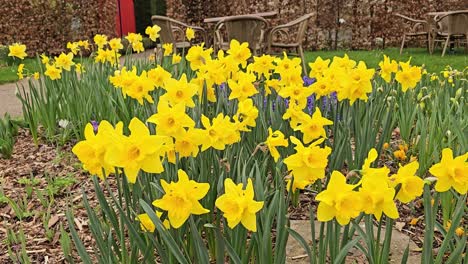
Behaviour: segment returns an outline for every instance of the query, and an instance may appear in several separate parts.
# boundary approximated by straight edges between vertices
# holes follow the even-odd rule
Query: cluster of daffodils
[[[240,143],[244,133],[248,133],[257,126],[259,97],[285,102],[286,107],[281,115],[288,127],[278,131],[268,127],[268,136],[260,145],[266,146],[275,162],[283,161],[289,171],[286,178],[288,190],[297,191],[325,178],[328,161],[332,149],[324,144],[329,132],[328,127],[334,122],[324,117],[320,109],[311,105],[311,98],[330,97],[352,104],[359,100],[366,101],[371,91],[375,70],[367,68],[364,62],[356,62],[347,56],[326,60],[319,58],[310,65],[312,69],[307,78],[302,77],[301,59],[266,55],[253,57],[247,43],[243,43],[233,40],[228,50],[213,54],[213,49],[205,48],[203,44],[191,47],[185,57],[187,65],[193,71],[175,75],[158,65],[146,70],[119,68],[109,77],[110,83],[123,94],[138,101],[140,105],[150,104],[156,111],[145,121],[134,117],[128,125],[129,134],[125,135],[122,122],[114,126],[103,120],[97,128],[88,123],[85,129],[85,139],[74,146],[73,151],[83,164],[83,168],[103,179],[113,172],[123,172],[130,183],[135,183],[139,177],[144,177],[141,171],[160,175],[165,169],[165,161],[175,164],[184,158],[195,157],[208,149],[224,150],[231,145]],[[345,176],[335,170],[332,174],[327,189],[315,197],[319,202],[318,217],[321,222],[336,218],[339,223],[344,225],[362,213],[373,215],[378,219],[384,214],[391,218],[398,218],[395,199],[406,204],[422,194],[424,182],[420,177],[415,175],[419,165],[415,160],[400,168],[396,174],[391,175],[388,168],[372,168],[371,164],[377,159],[377,151],[372,149],[361,170],[362,179],[356,184],[348,184]],[[210,189],[210,183],[196,183],[184,171],[178,170],[178,181],[169,183],[162,179],[163,196],[153,202],[156,216],[161,217],[164,211],[168,213],[162,224],[167,228],[180,228],[191,215],[206,214],[214,209],[202,206],[202,200]],[[217,198],[215,205],[224,215],[230,228],[241,224],[249,230],[256,231],[256,214],[263,206],[263,202],[255,201],[252,181],[248,179],[245,184],[235,183],[229,178],[224,181],[225,192]],[[381,65],[380,75],[387,83],[393,79],[400,83],[403,92],[416,86],[421,78],[421,67],[411,66],[408,62],[398,63],[385,57]],[[441,162],[463,167],[450,172],[442,171],[442,167],[436,164],[430,171],[441,183],[437,190],[445,190],[451,186],[461,193],[466,192],[466,169],[466,158],[449,159],[445,153]],[[210,118],[199,112],[200,103],[206,98],[209,102],[216,102],[222,97],[234,106],[230,114],[221,111]],[[121,42],[107,40],[106,36],[96,36],[94,41],[99,48],[104,55],[107,44],[110,50],[117,55]],[[151,232],[156,229],[148,214],[141,214],[136,216],[143,230]],[[164,56],[172,56],[172,64],[180,63],[181,59],[171,44],[163,44]],[[139,52],[142,37],[135,34],[127,37],[135,52]],[[295,145],[294,153],[282,157],[278,148],[288,147],[290,142]],[[154,41],[160,29],[155,26],[147,29],[147,33]],[[187,28],[186,36],[189,40],[193,38],[193,32]],[[286,130],[296,132],[296,136],[284,135]],[[402,149],[402,157],[408,149]]]
[[[122,168],[129,182],[135,183],[140,170],[150,173],[160,173],[164,170],[162,166],[162,159],[166,158],[170,163],[177,163],[177,158],[196,157],[200,150],[204,151],[210,148],[222,150],[226,146],[240,141],[240,133],[247,125],[243,123],[249,118],[237,122],[230,117],[220,114],[211,120],[205,116],[201,117],[203,128],[195,128],[195,122],[186,112],[186,106],[181,103],[171,106],[168,101],[160,101],[157,108],[157,113],[150,117],[147,122],[156,124],[156,134],[151,136],[149,128],[143,122],[136,118],[132,119],[128,127],[130,131],[129,137],[123,134],[123,126],[121,122],[114,127],[108,121],[102,121],[97,128],[97,133],[95,133],[92,124],[88,124],[85,129],[85,139],[77,144],[72,150],[82,162],[84,168],[93,174],[103,178],[114,172],[114,167]]]
[[[418,66],[413,66],[409,64],[411,59],[406,62],[401,62],[397,63],[395,60],[391,60],[388,56],[384,55],[384,60],[379,63],[381,77],[388,83],[392,81],[392,74],[395,74],[395,79],[401,86],[402,91],[405,92],[409,89],[413,89],[416,85],[421,80],[423,72],[422,68]]]
[[[351,219],[355,218],[362,213],[374,215],[378,221],[384,213],[389,218],[395,219],[399,217],[398,211],[394,199],[404,203],[408,203],[420,196],[421,196],[425,182],[416,173],[419,167],[419,163],[415,160],[403,166],[401,166],[396,174],[390,175],[390,171],[387,167],[377,168],[372,168],[371,164],[377,159],[378,155],[376,149],[371,149],[367,158],[361,170],[362,178],[357,184],[350,184],[346,183],[347,179],[343,174],[337,171],[333,171],[326,190],[323,191],[316,196],[316,200],[320,202],[317,210],[317,216],[319,221],[329,221],[335,218],[342,225],[347,225]],[[435,189],[438,192],[444,192],[453,187],[460,194],[466,194],[468,190],[468,153],[455,158],[451,149],[447,148],[442,151],[442,157],[441,161],[430,168],[429,172],[437,178]]]
[[[371,81],[374,75],[375,71],[374,69],[368,69],[365,62],[361,61],[358,63],[345,55],[343,58],[335,57],[330,64],[330,59],[324,60],[319,57],[313,63],[309,63],[311,70],[309,76],[317,79],[317,82],[311,86],[312,90],[316,93],[318,97],[322,96],[326,96],[333,92],[336,92],[338,100],[343,100],[348,99],[352,105],[357,100],[362,100],[367,101],[369,92],[372,92],[372,85]]]
[[[85,169],[101,178],[105,177],[117,167],[124,171],[129,183],[135,183],[140,170],[150,173],[160,173],[165,170],[162,165],[162,158],[174,154],[174,147],[181,150],[180,154],[188,156],[195,155],[194,150],[203,142],[201,129],[183,129],[184,124],[189,119],[182,118],[173,120],[182,123],[174,123],[182,130],[178,132],[180,136],[174,144],[171,137],[160,135],[151,135],[147,126],[135,117],[129,124],[130,136],[123,135],[123,123],[118,123],[115,127],[106,121],[102,121],[99,125],[96,134],[92,125],[88,124],[85,129],[86,140],[80,142],[74,146],[73,153],[78,156]],[[168,218],[163,222],[166,228],[178,228],[184,224],[191,214],[198,215],[208,213],[208,209],[204,208],[199,202],[207,193],[210,187],[209,183],[198,183],[190,179],[184,171],[178,170],[178,181],[169,183],[162,179],[161,185],[165,193],[162,198],[154,201],[153,205],[161,210],[168,211]],[[263,202],[254,201],[253,185],[249,178],[245,190],[240,183],[237,187],[230,179],[226,179],[225,186],[225,194],[220,196],[216,202],[216,206],[224,213],[230,227],[234,227],[240,223],[249,230],[256,231],[256,219],[255,215],[263,206]],[[156,227],[147,214],[141,214],[136,217],[141,223],[143,230],[153,232]],[[160,217],[162,212],[156,210],[156,214]]]
[[[211,212],[199,202],[206,196],[210,188],[209,183],[198,183],[190,179],[186,172],[182,170],[178,170],[178,181],[169,183],[161,179],[161,184],[165,194],[159,199],[153,201],[153,205],[161,210],[167,211],[168,219],[164,220],[163,224],[165,228],[178,228],[182,226],[191,215],[201,215]],[[256,213],[262,209],[264,202],[259,202],[254,200],[254,193],[252,181],[249,177],[247,184],[244,188],[242,183],[236,184],[229,178],[224,181],[225,193],[217,198],[214,205],[223,212],[230,228],[234,228],[240,223],[248,230],[256,232],[257,228],[256,219]],[[154,232],[155,226],[147,214],[141,214],[136,217],[141,223],[142,230],[149,232]],[[155,214],[161,218],[162,212],[157,210]]]
[[[394,201],[394,197],[405,204],[409,202],[422,194],[424,183],[422,179],[415,174],[419,166],[417,161],[413,162],[401,167],[396,174],[389,176],[390,171],[387,167],[377,168],[372,168],[371,164],[377,159],[378,155],[376,149],[371,149],[367,158],[361,170],[362,176],[361,180],[356,184],[350,184],[346,183],[346,177],[341,173],[337,171],[333,171],[327,189],[317,195],[316,199],[320,202],[317,210],[317,216],[319,221],[329,221],[334,218],[342,225],[346,225],[354,218],[358,216],[362,213],[374,215],[379,220],[383,214],[393,219],[398,218],[399,214]],[[398,193],[396,191],[396,186],[400,186]]]

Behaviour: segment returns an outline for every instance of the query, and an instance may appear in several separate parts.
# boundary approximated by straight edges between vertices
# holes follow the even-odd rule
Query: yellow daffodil
[[[259,202],[254,200],[254,191],[251,178],[248,178],[245,190],[242,183],[237,185],[229,178],[224,180],[225,193],[216,199],[215,205],[224,213],[224,216],[227,220],[228,226],[232,229],[240,223],[248,230],[255,232],[257,231],[256,218],[256,213],[262,209],[264,204],[264,201]]]
[[[273,132],[270,126],[268,129],[268,137],[265,143],[268,148],[269,151],[275,162],[277,162],[280,156],[279,152],[276,148],[281,146],[282,147],[287,147],[288,145],[288,141],[285,137],[283,133],[281,131],[277,130]]]
[[[375,148],[372,148],[369,152],[367,157],[365,160],[361,170],[363,176],[367,176],[376,178],[378,177],[382,177],[386,178],[390,172],[390,171],[387,167],[377,168],[371,168],[371,163],[372,163],[378,158],[378,154]]]
[[[156,124],[156,130],[158,135],[164,135],[176,137],[182,132],[183,128],[192,128],[195,126],[195,122],[185,113],[185,105],[179,104],[170,107],[167,101],[161,101],[158,103],[156,115],[155,114],[148,118],[147,122]]]
[[[145,34],[147,34],[152,41],[155,42],[158,37],[159,37],[159,33],[161,29],[159,26],[155,25],[151,26],[148,26],[145,30]]]
[[[37,80],[40,78],[40,73],[39,72],[35,72],[33,75],[33,78]]]
[[[137,33],[130,33],[125,37],[129,42],[130,44],[137,43],[137,42],[141,42],[143,38],[142,38],[141,34]]]
[[[144,52],[144,49],[143,42],[139,41],[140,42],[136,42],[132,43],[132,47],[133,51],[138,53],[143,52]]]
[[[83,68],[82,64],[78,63],[76,64],[75,65],[75,71],[80,74],[85,72],[84,67]]]
[[[292,143],[296,145],[295,149],[296,153],[287,157],[284,161],[289,171],[291,171],[293,179],[293,185],[291,186],[291,180],[288,181],[288,191],[291,187],[293,191],[299,189],[303,189],[308,185],[314,183],[317,179],[321,179],[325,177],[325,169],[328,163],[328,157],[331,153],[331,148],[327,147],[322,148],[317,145],[321,144],[324,140],[323,138],[311,143],[308,147],[304,146],[300,140],[292,136],[290,138]]]
[[[340,101],[345,99],[349,99],[351,105],[358,99],[362,100],[367,101],[368,97],[367,94],[372,92],[372,85],[371,81],[375,71],[374,69],[368,69],[366,65],[363,61],[360,61],[356,68],[348,68],[345,75],[343,71],[342,73],[343,76],[347,76],[346,79],[341,78],[341,89],[337,89],[337,96]],[[344,68],[337,68],[342,70]]]
[[[189,49],[186,56],[186,61],[190,62],[190,66],[192,70],[197,70],[203,65],[204,65],[207,60],[211,59],[211,54],[213,50],[212,48],[208,49],[204,49],[203,44],[200,45],[194,46],[193,46]]]
[[[401,62],[399,64],[401,68],[401,70],[396,73],[395,80],[397,80],[401,85],[403,93],[404,92],[415,87],[422,77],[422,72],[421,67],[414,66],[410,66],[409,61],[405,63]]]
[[[79,51],[79,47],[78,42],[68,42],[67,45],[67,47],[70,51],[72,53],[75,55],[77,55],[78,51]]]
[[[416,161],[412,162],[399,168],[398,172],[390,177],[391,187],[395,188],[399,184],[401,185],[396,197],[400,202],[407,203],[413,200],[417,197],[421,196],[422,192],[423,192],[424,182],[421,178],[415,175],[419,167],[419,163]]]
[[[160,173],[164,171],[160,158],[162,149],[164,142],[164,137],[157,135],[151,135],[147,126],[137,118],[132,118],[128,127],[131,133],[130,136],[121,136],[118,141],[111,145],[105,156],[106,161],[116,167],[124,168],[123,169],[127,178],[130,183],[135,183],[140,170],[150,173]]]
[[[308,64],[311,69],[310,74],[309,72],[309,77],[313,78],[317,78],[319,81],[321,76],[323,76],[323,72],[327,69],[330,63],[330,59],[323,60],[320,56],[318,56],[315,61]]]
[[[363,200],[363,209],[366,214],[373,214],[377,220],[380,220],[382,213],[393,219],[395,219],[399,217],[398,211],[395,203],[393,199],[395,195],[395,189],[388,186],[388,180],[386,179],[387,175],[382,175],[378,177],[367,176],[365,175],[362,180],[362,186],[359,191],[360,196]]]
[[[93,39],[95,44],[96,44],[99,49],[103,49],[104,47],[107,43],[107,38],[109,38],[105,35],[100,34],[96,34]]]
[[[16,57],[22,60],[27,56],[26,49],[26,45],[18,43],[14,43],[14,44],[9,46],[9,51],[8,56],[12,57]]]
[[[19,80],[20,80],[24,78],[23,73],[24,68],[24,64],[20,64],[18,65],[17,74]]]
[[[377,159],[378,155],[376,149],[371,149],[366,159],[362,168],[362,186],[358,192],[363,200],[363,211],[367,214],[373,214],[378,221],[383,213],[393,219],[398,218],[399,214],[393,199],[395,195],[395,189],[389,186],[389,180],[388,175],[390,170],[386,167],[380,168],[370,168],[371,163]]]
[[[202,124],[204,128],[204,137],[205,139],[202,144],[202,152],[211,147],[220,150],[224,150],[227,144],[232,144],[240,140],[240,136],[235,124],[231,122],[229,117],[220,113],[210,121],[206,116],[202,115],[201,120]]]
[[[162,67],[159,64],[156,68],[150,69],[147,73],[148,78],[150,79],[155,87],[163,87],[165,82],[171,78],[171,73],[167,71]]]
[[[320,109],[316,107],[312,117],[306,116],[305,120],[302,120],[302,123],[298,127],[294,128],[295,131],[300,130],[303,134],[303,142],[306,144],[310,143],[313,140],[322,137],[326,137],[326,132],[324,126],[332,125],[333,121],[327,119],[322,116]]]
[[[317,218],[319,221],[326,222],[336,218],[336,219],[340,225],[348,225],[351,219],[357,217],[361,212],[363,205],[358,192],[354,191],[357,185],[351,185],[346,183],[346,179],[344,175],[338,171],[333,171],[329,182],[327,186],[327,189],[318,194],[315,199],[320,202],[317,211]]]
[[[185,29],[187,30],[186,31],[185,34],[188,41],[191,41],[195,36],[195,30],[194,32],[193,28],[189,27]]]
[[[162,45],[163,51],[164,49],[164,54],[162,55],[166,56],[170,56],[173,52],[174,48],[173,50],[173,44],[171,43],[165,43]]]
[[[48,64],[50,60],[49,57],[44,54],[41,54],[41,60],[42,64],[46,65]]]
[[[143,105],[144,100],[148,101],[150,103],[154,103],[152,96],[151,97],[150,92],[154,90],[155,88],[153,84],[149,78],[148,77],[146,71],[143,71],[140,76],[139,76],[133,80],[133,82],[127,86],[122,88],[124,89],[125,94],[135,99],[139,102],[139,104]]]
[[[79,43],[77,44],[81,47],[82,47],[87,50],[91,49],[90,48],[90,45],[88,40],[81,40],[77,42]]]
[[[282,98],[288,98],[295,103],[299,105],[304,105],[306,102],[308,96],[312,95],[313,91],[312,89],[308,87],[304,87],[302,81],[299,85],[295,84],[288,85],[281,89],[278,93]]]
[[[273,62],[275,58],[273,56],[267,55],[263,54],[265,55],[263,55],[259,57],[253,56],[254,62],[248,65],[249,69],[255,72],[260,76],[264,76],[265,78],[269,78],[271,74],[270,72],[273,70],[274,66]]]
[[[298,105],[293,103],[289,105],[282,117],[285,120],[290,119],[290,120],[289,124],[291,128],[296,129],[299,125],[301,123],[310,118],[302,109],[303,107],[298,106]]]
[[[379,61],[380,73],[381,77],[388,83],[391,81],[391,77],[392,73],[396,73],[398,70],[398,65],[396,61],[394,60],[390,60],[390,58],[388,56],[384,55],[384,60],[380,62]]]
[[[122,49],[123,49],[123,44],[121,43],[121,39],[119,38],[114,38],[109,41],[109,47],[110,47],[112,51],[117,52]]]
[[[195,128],[190,128],[187,130],[183,129],[175,138],[175,142],[174,146],[175,152],[179,154],[179,157],[196,157],[199,152],[199,147],[202,143],[204,139],[204,135],[203,130]]]
[[[238,41],[234,39],[230,41],[230,47],[227,52],[234,60],[239,66],[239,64],[244,68],[245,68],[247,64],[247,60],[251,57],[251,52],[249,48],[248,47],[249,44],[246,42],[242,43],[242,44]]]
[[[190,179],[184,171],[179,169],[178,172],[178,182],[167,183],[164,179],[161,179],[161,185],[165,193],[162,198],[153,201],[153,205],[163,210],[168,211],[168,218],[171,226],[177,229],[182,226],[191,214],[199,215],[211,212],[207,209],[203,208],[199,201],[206,195],[209,190],[210,186],[208,183],[198,183]]]
[[[163,88],[168,92],[161,97],[162,100],[166,100],[172,105],[182,104],[184,106],[193,108],[195,105],[193,98],[196,94],[198,90],[198,86],[188,81],[184,72],[179,80],[171,78],[167,79]]]
[[[145,214],[141,214],[137,215],[136,220],[138,220],[140,222],[140,226],[142,231],[147,232],[153,233],[156,227],[155,226],[148,214],[144,213]],[[163,226],[167,229],[171,228],[170,227],[170,224],[168,220],[167,219],[163,221]],[[155,212],[156,216],[160,218],[162,216],[162,212],[157,211]]]
[[[296,75],[302,84],[302,80],[301,76],[302,72],[301,59],[299,58],[288,58],[287,54],[284,51],[283,56],[283,58],[277,58],[275,62],[276,62],[276,66],[274,68],[274,72],[280,74],[281,80],[287,82],[287,80],[291,80],[291,77],[296,77]],[[297,85],[299,83],[290,83],[290,85],[296,84]]]
[[[73,53],[69,52],[71,53],[66,54],[62,53],[57,57],[55,57],[55,65],[57,68],[61,68],[67,71],[69,71],[71,70],[71,66],[75,64],[73,61]]]
[[[49,77],[52,80],[60,79],[61,77],[61,72],[62,72],[60,68],[55,67],[54,65],[46,64],[46,72],[45,70],[44,75]]]
[[[333,82],[331,82],[329,78],[323,77],[321,77],[315,82],[311,85],[312,92],[316,94],[316,97],[317,101],[320,97],[324,96],[327,96],[332,92]]]
[[[433,165],[428,171],[437,178],[435,189],[438,192],[443,192],[448,191],[452,187],[459,193],[462,195],[466,194],[468,190],[468,151],[464,154],[454,158],[453,152],[450,148],[446,148],[442,150],[442,157],[439,163]]]
[[[180,62],[182,58],[179,54],[175,53],[174,53],[172,57],[172,62],[173,66],[175,64],[181,63]]]
[[[91,123],[86,124],[84,132],[85,140],[79,142],[73,147],[72,151],[78,158],[83,165],[83,168],[91,174],[96,175],[102,180],[114,171],[114,166],[107,161],[105,158],[113,139],[119,139],[123,132],[123,123],[118,123],[114,128],[108,121],[104,120],[100,122],[97,130],[97,134],[95,134],[93,126]]]
[[[341,57],[335,56],[332,61],[329,68],[332,68],[336,70],[339,69],[346,71],[353,69],[356,65],[356,61],[350,59],[346,53],[343,57]]]
[[[256,120],[258,116],[258,110],[253,103],[253,99],[247,99],[239,102],[237,111],[234,117],[234,120],[239,123],[239,130],[242,131],[249,131],[251,130],[247,127],[255,127],[256,125]]]
[[[237,81],[232,80],[228,80],[228,84],[230,89],[231,89],[231,92],[229,96],[229,100],[237,99],[240,101],[242,101],[258,93],[258,91],[256,87],[255,87],[253,83],[255,80],[255,76],[247,73],[239,73],[242,77]]]

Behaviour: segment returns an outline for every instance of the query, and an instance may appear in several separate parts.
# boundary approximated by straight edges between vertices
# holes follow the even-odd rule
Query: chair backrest
[[[443,15],[438,18],[439,31],[445,33],[452,35],[464,34],[468,34],[468,11],[464,10],[466,11],[459,11],[449,12]]]
[[[248,42],[251,49],[255,49],[260,42],[263,41],[264,32],[268,29],[268,21],[261,17],[257,16],[246,15],[244,16],[240,16],[230,17],[222,20],[216,25],[215,29],[218,30],[224,26],[229,43],[233,39],[235,39],[242,43],[243,42]]]
[[[287,25],[293,26],[297,24],[298,26],[296,38],[296,43],[300,43],[303,41],[308,25],[308,21],[312,16],[311,12],[310,14],[306,14],[286,24]]]
[[[159,33],[160,37],[160,40],[162,44],[167,43],[175,43],[175,38],[172,27],[173,27],[173,19],[163,16],[157,16],[155,15],[151,17],[153,25],[158,25],[161,29]]]

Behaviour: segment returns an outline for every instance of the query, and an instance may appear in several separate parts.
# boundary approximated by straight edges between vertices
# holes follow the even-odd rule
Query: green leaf
[[[68,220],[70,232],[72,236],[72,239],[75,245],[82,262],[86,264],[92,264],[92,263],[91,259],[84,246],[74,226],[73,216],[70,210],[67,210],[66,215],[67,220]]]
[[[178,246],[175,241],[163,225],[161,221],[156,215],[154,211],[150,205],[144,201],[145,200],[140,199],[140,204],[145,212],[146,212],[155,225],[158,231],[158,232],[166,244],[170,253],[174,255],[174,256],[178,261],[179,263],[184,264],[188,264],[189,262],[183,255],[183,254]]]
[[[350,241],[343,247],[341,249],[335,259],[334,264],[341,264],[345,259],[350,250],[359,242],[360,238],[361,237],[358,237]]]
[[[288,227],[287,229],[289,233],[295,240],[299,242],[299,244],[303,247],[307,254],[309,258],[309,260],[312,264],[312,255],[311,250],[309,246],[305,240],[299,233],[292,229]]]

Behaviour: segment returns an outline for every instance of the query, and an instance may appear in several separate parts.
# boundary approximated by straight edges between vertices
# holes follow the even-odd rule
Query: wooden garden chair
[[[441,56],[445,55],[448,44],[452,41],[461,40],[465,45],[465,50],[468,50],[468,10],[463,11],[458,11],[448,12],[444,14],[436,16],[434,19],[435,27],[436,25],[435,32],[432,32],[433,36],[431,52],[432,53],[437,42],[441,42],[444,43],[442,54]]]
[[[157,25],[161,28],[160,33],[159,31],[161,44],[172,43],[175,51],[178,49],[189,48],[192,44],[185,40],[185,32],[186,28],[191,28],[195,31],[200,32],[203,40],[206,44],[207,37],[205,29],[201,27],[195,26],[191,26],[182,22],[168,17],[155,15],[151,17],[153,25]]]
[[[268,45],[268,53],[272,53],[272,48],[277,48],[291,50],[295,50],[296,52],[290,54],[300,56],[303,66],[303,70],[305,74],[306,68],[304,53],[302,44],[304,40],[305,33],[307,29],[308,25],[308,21],[312,16],[312,14],[306,14],[292,21],[285,24],[273,27],[269,32],[267,47]],[[287,41],[276,41],[274,37],[279,37]]]
[[[230,40],[237,39],[240,43],[245,42],[249,43],[249,47],[254,55],[262,53],[264,46],[264,37],[268,29],[269,22],[262,17],[253,15],[240,15],[226,18],[218,22],[215,27],[214,43],[215,49],[220,49],[225,50],[229,49]]]
[[[418,38],[423,37],[426,42],[427,40],[427,47],[430,52],[430,39],[427,21],[423,20],[414,19],[400,14],[395,14],[395,16],[399,17],[404,19],[406,23],[411,24],[411,28],[407,33],[406,30],[403,36],[400,51],[401,55],[407,38],[411,37],[412,38]]]

